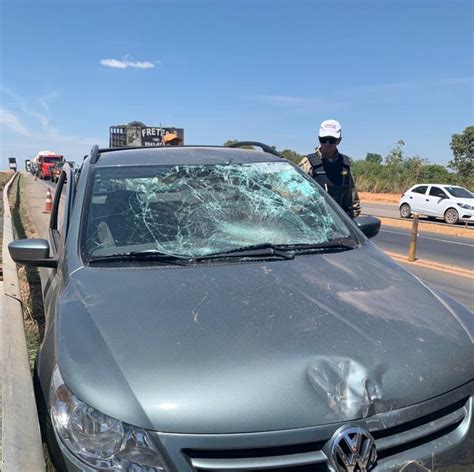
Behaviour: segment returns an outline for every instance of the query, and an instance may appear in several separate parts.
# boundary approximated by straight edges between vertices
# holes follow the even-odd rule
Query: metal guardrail
[[[13,226],[8,197],[10,186],[19,173],[15,173],[5,187],[3,193],[3,206],[4,210],[2,255],[3,261],[4,293],[2,294],[3,315],[0,319],[0,356],[2,399],[1,405],[2,413],[2,472],[16,472],[20,471],[37,472],[45,472],[45,466],[40,431],[31,375],[29,365],[23,319],[22,306],[19,283],[16,265],[9,255],[8,245],[13,239]]]

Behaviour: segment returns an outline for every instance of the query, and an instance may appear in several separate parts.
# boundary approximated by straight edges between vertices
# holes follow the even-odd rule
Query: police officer
[[[341,126],[338,121],[330,119],[322,122],[320,127],[318,139],[320,144],[315,153],[307,155],[299,164],[299,167],[314,178],[342,208],[351,218],[360,215],[360,202],[350,167],[351,163],[351,159],[338,151],[337,146],[341,141]]]

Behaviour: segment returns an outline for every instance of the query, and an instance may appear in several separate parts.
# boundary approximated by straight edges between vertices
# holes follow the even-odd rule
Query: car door
[[[41,275],[45,310],[45,314],[52,313],[53,306],[56,300],[58,292],[63,283],[61,273],[64,265],[65,249],[65,244],[67,233],[74,192],[74,178],[71,170],[69,166],[65,166],[60,175],[54,196],[49,227],[49,239],[52,256],[58,258],[58,263],[57,268],[41,268]]]
[[[446,206],[446,202],[449,198],[442,188],[437,186],[432,185],[429,190],[426,196],[425,201],[425,214],[430,216],[443,217]]]
[[[414,187],[411,191],[407,193],[408,199],[407,203],[410,205],[412,212],[418,213],[422,213],[424,206],[425,194],[428,188],[428,185],[421,185]]]

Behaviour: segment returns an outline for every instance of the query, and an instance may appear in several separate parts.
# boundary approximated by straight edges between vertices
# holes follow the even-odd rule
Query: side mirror
[[[377,218],[370,216],[358,216],[353,219],[354,222],[363,233],[369,238],[376,236],[379,232],[381,225],[381,221]]]
[[[44,239],[21,239],[9,243],[8,248],[13,261],[19,264],[23,264],[28,266],[41,267],[49,267],[53,268],[57,267],[57,259],[49,257],[50,249],[48,241]]]

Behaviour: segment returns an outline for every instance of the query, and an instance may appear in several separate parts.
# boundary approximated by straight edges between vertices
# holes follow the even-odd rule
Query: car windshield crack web
[[[137,167],[126,172],[122,169],[102,169],[96,174],[89,218],[88,231],[85,247],[88,255],[94,257],[152,249],[165,253],[197,257],[243,247],[267,243],[278,245],[320,243],[339,237],[346,237],[350,234],[347,227],[330,207],[319,188],[286,162],[246,164],[161,167]]]

